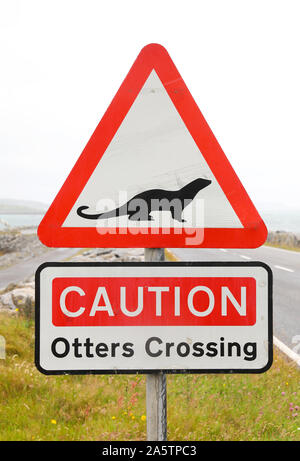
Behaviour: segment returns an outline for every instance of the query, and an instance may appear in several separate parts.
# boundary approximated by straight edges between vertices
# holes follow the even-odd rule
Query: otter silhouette
[[[211,184],[211,180],[200,178],[194,180],[185,186],[178,190],[172,191],[173,190],[153,189],[142,192],[136,195],[120,207],[113,210],[97,214],[86,214],[83,210],[87,210],[90,206],[81,206],[77,209],[77,213],[80,217],[91,220],[111,218],[114,217],[128,215],[129,220],[140,221],[150,221],[154,218],[149,214],[154,211],[170,211],[172,218],[180,222],[186,222],[182,217],[182,213],[185,207],[191,203],[197,194],[197,193]]]

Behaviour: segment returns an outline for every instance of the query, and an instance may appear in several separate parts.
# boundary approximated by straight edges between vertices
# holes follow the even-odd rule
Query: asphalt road
[[[72,248],[73,249],[57,248],[46,252],[42,255],[34,258],[29,258],[6,269],[0,270],[0,289],[4,288],[10,283],[17,283],[34,274],[39,265],[45,262],[61,261],[75,254],[79,250]]]
[[[278,339],[291,349],[300,344],[300,252],[290,251],[267,246],[263,246],[257,249],[170,249],[180,260],[189,261],[258,261],[266,263],[272,269],[273,275],[273,333]]]

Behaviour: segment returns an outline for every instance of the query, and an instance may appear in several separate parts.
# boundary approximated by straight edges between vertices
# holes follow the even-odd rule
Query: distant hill
[[[0,199],[0,214],[43,214],[48,210],[48,205],[44,203],[36,201],[23,200],[13,199]]]

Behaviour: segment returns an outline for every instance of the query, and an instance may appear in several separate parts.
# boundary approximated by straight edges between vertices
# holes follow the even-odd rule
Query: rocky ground
[[[81,252],[70,259],[70,261],[75,262],[99,262],[103,261],[112,262],[136,262],[144,260],[144,249],[136,248],[127,248],[123,249],[119,248],[118,249],[104,248],[97,248],[93,249],[88,249]]]
[[[270,233],[269,231],[267,242],[276,245],[289,248],[296,248],[294,249],[300,248],[300,233],[294,233],[282,231],[271,231]]]
[[[23,260],[37,256],[50,250],[40,242],[34,229],[26,229],[22,230],[18,230],[0,231],[0,269],[3,269],[13,265]]]

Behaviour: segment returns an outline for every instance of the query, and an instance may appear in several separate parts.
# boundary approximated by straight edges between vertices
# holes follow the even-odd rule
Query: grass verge
[[[13,316],[4,313],[0,315],[0,334],[6,339],[6,360],[0,360],[0,441],[37,440],[146,440],[145,375],[75,376],[45,376],[38,372],[33,364],[34,348],[34,324],[20,316]],[[253,375],[168,375],[167,380],[168,404],[168,440],[287,440],[291,441],[300,440],[299,384],[300,374],[292,362],[287,362],[280,354],[275,353],[274,365],[265,374]]]

